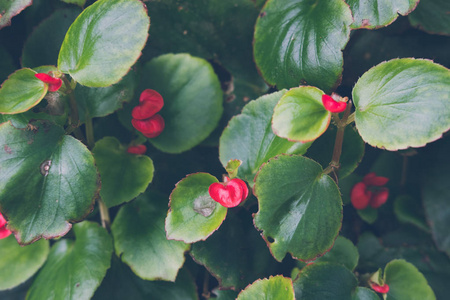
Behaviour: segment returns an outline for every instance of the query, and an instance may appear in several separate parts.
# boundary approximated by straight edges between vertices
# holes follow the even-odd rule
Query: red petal
[[[38,73],[34,75],[36,76],[35,77],[48,84],[49,85],[48,89],[50,92],[54,92],[58,90],[62,85],[62,81],[60,78],[56,78],[49,75],[45,73]]]
[[[4,226],[7,222],[6,220],[0,212],[0,227]]]
[[[368,206],[370,197],[370,193],[367,193],[367,187],[363,182],[359,182],[353,186],[350,197],[351,198],[351,202],[354,207],[359,210],[365,209]]]
[[[381,286],[375,283],[371,283],[371,285],[372,289],[379,293],[385,294],[388,293],[389,289],[389,286],[386,284],[385,284]]]
[[[135,119],[143,120],[151,117],[161,110],[164,104],[163,98],[159,93],[155,91],[150,89],[146,89],[141,93],[139,101],[140,101],[139,105],[134,108],[132,112],[132,117]]]
[[[149,138],[153,138],[156,137],[161,134],[164,129],[165,125],[164,119],[158,113],[150,118],[145,120],[142,120],[132,119],[132,125],[145,136]]]
[[[336,101],[330,96],[325,94],[323,95],[322,96],[322,102],[326,110],[327,110],[333,113],[338,113],[342,112],[346,109],[347,105],[347,103],[343,101]]]
[[[368,186],[382,186],[386,184],[389,180],[389,178],[380,176],[375,176],[377,175],[373,172],[370,172],[372,173],[368,173],[363,179],[363,182]]]
[[[223,206],[229,208],[237,206],[246,198],[244,198],[245,192],[241,184],[238,180],[234,179],[224,183],[214,183],[210,185],[209,189],[209,193],[211,198]]]
[[[133,154],[141,155],[145,153],[146,153],[147,149],[148,148],[144,145],[135,145],[137,146],[132,146],[128,147],[127,152]]]
[[[11,233],[11,231],[5,228],[7,227],[3,226],[1,227],[0,228],[0,239],[2,239],[8,237]]]
[[[248,188],[245,182],[242,180],[238,178],[237,178],[230,180],[236,182],[241,185],[243,192],[243,196],[242,201],[246,199],[248,195]]]
[[[378,208],[386,202],[389,196],[389,191],[387,188],[383,188],[378,191],[374,193],[374,194],[370,199],[370,206],[374,208]]]

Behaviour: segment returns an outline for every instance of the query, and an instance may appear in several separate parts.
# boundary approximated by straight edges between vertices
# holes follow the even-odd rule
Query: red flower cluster
[[[128,153],[132,154],[141,155],[146,153],[147,149],[148,148],[144,145],[138,145],[134,146],[129,146],[127,150]]]
[[[5,219],[1,213],[0,214],[0,239],[2,239],[8,237],[11,233],[11,231],[6,228],[6,225],[7,223]]]
[[[326,110],[327,110],[333,113],[338,113],[342,112],[346,109],[347,105],[347,102],[343,101],[338,101],[334,100],[331,96],[325,94],[323,95],[322,96],[322,102]]]
[[[149,138],[154,138],[161,134],[165,126],[164,120],[161,115],[157,114],[162,108],[164,104],[163,98],[159,93],[151,89],[147,89],[142,92],[140,96],[139,105],[135,107],[132,111],[132,125],[145,136]]]
[[[209,190],[209,194],[213,200],[217,202],[223,206],[229,208],[237,206],[248,197],[248,188],[246,184],[243,180],[236,178],[232,179],[225,177],[224,183],[214,183],[210,185]]]
[[[389,178],[378,176],[373,172],[368,174],[364,177],[362,182],[360,182],[354,185],[351,192],[351,202],[356,209],[360,210],[364,209],[369,205],[373,208],[377,208],[384,204],[387,200],[389,195],[389,191],[387,187],[383,187],[389,180]]]
[[[39,73],[35,74],[35,77],[47,84],[48,84],[48,91],[53,92],[57,91],[62,85],[62,81],[60,78],[52,77],[51,75],[44,73]]]

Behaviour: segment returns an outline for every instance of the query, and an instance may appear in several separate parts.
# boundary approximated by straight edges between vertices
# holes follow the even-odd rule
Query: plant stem
[[[65,92],[69,97],[69,102],[71,111],[70,118],[70,122],[71,126],[76,127],[78,127],[79,120],[79,116],[75,97],[71,84],[68,79],[64,76],[62,77],[65,87]]]
[[[85,120],[85,127],[87,143],[89,149],[93,149],[93,148],[95,144],[95,140],[93,127],[92,118],[87,114],[86,113]]]
[[[210,298],[209,285],[209,274],[208,270],[205,269],[205,273],[203,285],[203,290],[202,295],[205,299],[209,299]]]

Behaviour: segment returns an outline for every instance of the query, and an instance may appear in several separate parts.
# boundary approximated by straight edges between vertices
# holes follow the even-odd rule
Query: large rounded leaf
[[[70,136],[65,135],[62,128],[42,121],[31,123],[31,129],[22,130],[16,129],[8,122],[0,125],[0,167],[2,171],[0,177],[0,202],[1,210],[8,220],[9,227],[15,234],[20,244],[28,244],[42,237],[49,238],[61,236],[68,232],[71,227],[70,222],[80,221],[91,211],[98,188],[98,177],[93,157],[87,148],[79,141]]]
[[[8,238],[0,239],[0,270],[5,270],[0,273],[0,290],[10,289],[22,283],[35,274],[44,263],[47,258],[49,250],[49,242],[45,240],[41,240],[25,247],[21,247],[12,234]]]
[[[321,98],[324,93],[320,90],[314,87],[301,87],[294,88],[285,93],[275,107],[272,122],[272,127],[275,134],[281,137],[286,138],[292,141],[301,141],[305,142],[314,140],[324,133],[328,127],[331,119],[331,113],[324,108]]]
[[[96,223],[86,222],[74,225],[75,241],[62,239],[53,246],[48,257],[47,261],[30,288],[27,295],[27,300],[39,300],[46,299],[50,300],[67,299],[79,300],[90,299],[103,279],[111,263],[112,245],[112,239],[105,229],[101,227]]]
[[[148,37],[149,19],[144,5],[138,0],[99,0],[84,10],[70,27],[64,39],[58,58],[58,66],[61,71],[69,74],[82,85],[93,87],[104,87],[118,82],[129,70],[139,57]]]
[[[419,272],[415,266],[403,260],[394,260],[386,265],[384,276],[385,283],[389,285],[389,291],[387,294],[386,300],[432,300],[436,299],[434,294],[423,274]]]
[[[113,137],[106,137],[96,142],[94,149],[92,150],[101,178],[102,183],[100,193],[101,197],[108,207],[116,206],[122,203],[130,201],[146,190],[153,178],[154,167],[152,161],[148,156],[142,155],[136,155],[128,153],[126,147],[121,145],[119,141]]]
[[[411,25],[415,26],[427,32],[435,34],[450,35],[450,17],[449,13],[450,9],[450,2],[446,0],[421,0],[418,5],[414,12],[409,15],[409,18]]]
[[[17,71],[10,75],[7,80],[4,81],[0,89],[0,113],[5,114],[17,114],[28,110],[38,104],[43,99],[47,92],[47,85],[35,77],[36,72],[30,69],[25,68]]]
[[[342,300],[346,300],[351,299],[352,292],[356,288],[357,284],[356,278],[352,272],[343,266],[330,263],[313,263],[303,268],[299,276],[294,282],[294,287],[296,298],[304,300],[321,300],[325,299]]]
[[[328,251],[332,246],[341,226],[342,212],[342,202],[338,188],[333,180],[328,175],[324,175],[321,166],[317,163],[305,157],[281,155],[272,159],[262,167],[256,177],[254,190],[259,202],[259,210],[255,217],[255,225],[263,231],[263,236],[266,240],[274,257],[280,262],[288,252],[298,259],[306,261],[312,260]]]
[[[223,132],[220,141],[220,161],[225,168],[229,160],[237,159],[242,162],[238,171],[238,177],[252,183],[257,171],[262,164],[278,154],[301,154],[305,153],[310,144],[290,142],[275,135],[272,130],[271,125],[273,110],[275,106],[285,91],[282,91],[261,97],[245,106],[241,114],[231,119],[228,126]],[[244,147],[241,145],[252,145],[248,147]]]
[[[164,221],[167,209],[168,198],[157,194],[149,194],[138,197],[138,199],[130,204],[123,206],[117,215],[112,225],[112,232],[114,239],[114,245],[117,256],[121,257],[123,262],[129,265],[136,275],[147,280],[159,280],[175,281],[178,271],[182,266],[185,260],[184,253],[189,249],[189,245],[179,241],[167,240],[164,228]]]
[[[151,88],[156,90],[164,97],[164,106],[160,112],[165,122],[165,128],[161,135],[149,140],[153,145],[163,151],[171,153],[178,153],[188,150],[197,145],[207,137],[216,127],[222,114],[222,92],[219,80],[210,64],[205,60],[185,54],[167,54],[156,58],[147,63],[144,67],[141,83],[142,89]]]
[[[350,9],[343,0],[268,0],[260,14],[256,24],[254,39],[254,57],[262,75],[269,84],[275,85],[279,88],[288,88],[304,84],[316,86],[328,92],[335,86],[340,79],[342,72],[343,59],[341,51],[348,41],[352,19]]]
[[[0,29],[11,24],[11,18],[18,14],[24,9],[32,4],[32,0],[14,0],[12,1],[2,1],[0,4],[0,10],[1,14],[0,19]]]
[[[351,27],[355,29],[360,28],[369,28],[371,29],[389,25],[391,23],[396,20],[399,14],[406,15],[412,11],[420,0],[350,0],[346,0],[351,9],[353,14],[354,20]]]
[[[213,176],[206,173],[197,173],[189,175],[178,183],[170,196],[170,208],[165,223],[166,232],[169,239],[181,240],[188,243],[204,240],[214,232],[221,225],[227,214],[227,209],[213,200],[209,195],[208,189],[211,184],[219,181]]]
[[[442,133],[450,129],[450,111],[448,105],[450,101],[450,71],[442,66],[427,60],[404,58],[406,59],[396,59],[379,64],[364,74],[358,81],[353,90],[353,100],[356,108],[355,117],[356,126],[363,139],[372,146],[393,150],[404,149],[410,147],[420,147],[441,137]]]
[[[292,282],[290,278],[286,278],[280,275],[278,276],[271,277],[268,279],[262,279],[256,281],[240,293],[236,299],[237,300],[243,300],[266,299],[272,299],[295,300],[294,293]]]
[[[315,262],[329,262],[343,265],[350,270],[353,271],[356,267],[358,263],[359,255],[358,250],[351,241],[341,236],[338,236],[333,246],[330,251],[323,256],[315,260]]]

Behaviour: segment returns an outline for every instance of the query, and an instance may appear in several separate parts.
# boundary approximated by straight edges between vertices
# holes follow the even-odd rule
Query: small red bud
[[[155,115],[147,119],[143,120],[132,119],[132,125],[145,136],[149,138],[153,138],[156,137],[161,134],[165,126],[165,123],[163,117],[158,114]]]
[[[380,176],[376,176],[376,173],[374,172],[370,172],[372,173],[368,173],[365,177],[364,175],[363,182],[368,186],[382,186],[386,184],[389,180],[389,178]]]
[[[359,182],[353,186],[350,197],[351,198],[351,202],[354,207],[359,210],[365,209],[368,206],[370,198],[372,194],[371,192],[367,190],[367,187],[363,182]]]
[[[209,194],[213,200],[217,202],[223,206],[229,208],[237,206],[248,197],[248,188],[246,184],[243,180],[236,178],[230,180],[227,176],[224,183],[214,183],[210,185],[209,190]]]
[[[135,119],[143,120],[151,117],[161,110],[164,104],[163,98],[159,93],[155,91],[150,89],[146,89],[141,93],[139,102],[140,101],[139,105],[135,107],[132,111],[132,117]]]
[[[38,73],[34,75],[36,76],[35,77],[44,82],[48,84],[48,89],[50,92],[54,92],[58,90],[62,85],[62,81],[60,78],[56,78],[49,75],[45,73]]]
[[[6,228],[6,224],[7,224],[6,220],[0,212],[0,239],[2,239],[8,237],[11,233],[11,231]]]
[[[378,208],[386,202],[389,196],[389,192],[388,188],[381,188],[380,190],[376,191],[370,199],[370,206],[373,208]]]
[[[322,102],[326,110],[327,110],[333,113],[338,113],[342,112],[346,109],[347,105],[347,103],[343,101],[336,101],[330,96],[325,94],[323,95],[322,96]]]
[[[127,152],[132,154],[141,155],[145,153],[146,153],[147,149],[148,148],[144,145],[137,145],[135,146],[129,146],[127,150]]]
[[[371,283],[371,285],[372,289],[379,293],[385,294],[389,292],[389,286],[386,284],[385,284],[381,286],[375,283]]]

